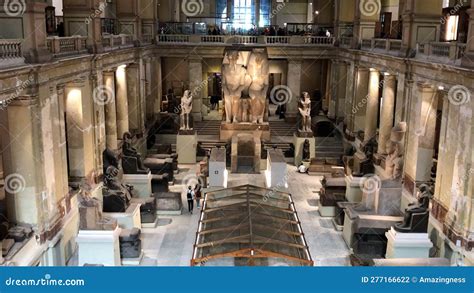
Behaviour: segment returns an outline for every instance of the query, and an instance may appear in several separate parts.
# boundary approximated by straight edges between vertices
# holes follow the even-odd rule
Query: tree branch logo
[[[181,6],[181,8],[183,12],[186,16],[191,17],[199,15],[203,13],[204,7],[203,0],[183,0]]]
[[[458,106],[463,105],[469,103],[471,99],[471,95],[470,91],[467,87],[460,85],[456,85],[449,90],[448,94],[448,98],[450,102],[454,105]]]
[[[26,182],[23,176],[19,174],[16,173],[8,175],[5,179],[5,191],[8,193],[13,195],[24,191],[26,184]]]
[[[364,177],[360,182],[360,187],[365,194],[371,194],[381,189],[382,183],[381,178],[378,176],[374,174],[369,174],[364,176]]]
[[[359,7],[362,14],[366,16],[374,16],[380,13],[381,9],[381,0],[360,0],[360,2]]]
[[[25,0],[5,0],[4,5],[4,10],[7,15],[12,17],[16,17],[24,14],[26,10],[26,4]]]
[[[103,106],[113,102],[115,99],[115,93],[113,89],[107,86],[102,85],[94,89],[93,95],[93,99],[96,104],[100,106]]]

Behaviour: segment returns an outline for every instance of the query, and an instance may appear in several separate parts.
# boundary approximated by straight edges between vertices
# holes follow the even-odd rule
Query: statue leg
[[[182,114],[180,116],[180,130],[186,129],[185,128],[185,120],[184,122],[185,118],[185,116],[186,115]]]
[[[224,100],[225,104],[226,120],[227,123],[231,123],[232,121],[232,98],[231,98],[228,96],[226,96]]]
[[[240,108],[240,97],[232,97],[232,123],[238,123],[238,117],[239,117],[241,113]]]

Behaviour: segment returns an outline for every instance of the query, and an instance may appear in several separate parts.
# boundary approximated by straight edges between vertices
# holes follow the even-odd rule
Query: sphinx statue
[[[190,91],[186,90],[184,93],[183,97],[181,99],[181,112],[180,116],[181,116],[180,130],[193,130],[190,126],[190,116],[192,109],[193,97]]]
[[[311,99],[309,93],[305,92],[304,91],[303,96],[303,97],[300,102],[299,112],[302,117],[301,121],[301,127],[300,131],[303,132],[312,132],[311,123]]]
[[[429,217],[429,205],[432,194],[430,186],[426,184],[422,184],[419,188],[420,192],[419,191],[418,201],[415,203],[409,204],[408,208],[405,210],[405,214],[403,222],[399,224],[394,226],[394,229],[399,232],[410,233],[425,233],[427,232]]]
[[[242,65],[238,64],[239,56],[239,51],[229,51],[226,55],[227,62],[224,63],[222,70],[222,86],[224,94],[224,98],[226,118],[226,123],[237,123],[241,113],[241,101],[240,101],[243,90],[247,87],[249,83],[246,69]]]
[[[251,99],[251,103],[252,123],[258,123],[260,124],[264,122],[265,111],[266,107],[266,98],[269,85],[269,68],[268,57],[264,51],[255,51],[250,55],[248,67],[248,74],[251,80],[251,83],[249,87],[249,94]]]

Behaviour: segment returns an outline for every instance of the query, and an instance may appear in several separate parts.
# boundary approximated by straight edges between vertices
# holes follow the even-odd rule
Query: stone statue
[[[309,93],[305,92],[303,94],[303,99],[301,99],[300,104],[299,111],[302,117],[302,123],[300,131],[303,132],[312,132],[311,121],[311,99]]]
[[[226,56],[227,61],[228,59],[228,64],[224,64],[222,70],[222,85],[224,96],[226,119],[226,123],[238,123],[238,119],[240,116],[240,100],[243,90],[247,87],[248,81],[247,70],[243,66],[238,64],[239,56],[239,51],[229,51]]]
[[[125,132],[123,136],[122,155],[123,155],[122,164],[123,169],[126,174],[147,174],[150,170],[144,166],[142,161],[141,156],[133,146],[132,148],[131,140],[132,136],[129,132]],[[131,158],[136,160],[136,165],[129,161],[127,157]]]
[[[251,80],[251,83],[249,89],[249,94],[251,98],[252,123],[263,123],[265,114],[266,102],[266,98],[269,85],[269,68],[268,57],[265,51],[259,51],[255,50],[251,55],[249,59],[248,70],[248,74]]]
[[[131,187],[123,185],[118,178],[119,170],[113,166],[109,166],[106,171],[104,178],[103,199],[103,212],[125,212],[129,205],[131,198]]]
[[[119,167],[119,162],[117,156],[115,152],[107,148],[103,152],[103,174],[105,174],[107,169],[109,166],[113,166],[117,168]]]
[[[420,193],[417,203],[409,204],[408,208],[405,210],[405,214],[403,222],[399,224],[394,226],[394,229],[399,232],[412,233],[425,233],[427,232],[429,216],[429,203],[432,196],[431,190],[430,186],[426,184],[422,184],[419,189]]]
[[[187,89],[184,93],[183,97],[181,99],[181,123],[180,130],[193,130],[190,126],[190,115],[192,110],[193,98],[192,93],[188,90]]]
[[[403,161],[404,151],[403,142],[406,131],[406,122],[400,122],[392,129],[391,134],[390,141],[388,141],[386,147],[386,151],[387,155],[385,165],[385,169],[391,179],[396,180],[400,180],[403,174]]]
[[[307,161],[310,160],[310,141],[307,139],[305,139],[303,146],[303,154],[302,159],[303,161]]]
[[[250,103],[249,99],[242,99],[241,103],[242,115],[241,122],[250,122],[249,116],[250,112]]]

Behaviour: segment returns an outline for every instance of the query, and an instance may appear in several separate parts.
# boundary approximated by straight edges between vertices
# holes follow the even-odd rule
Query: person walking
[[[192,214],[193,212],[194,204],[194,192],[191,186],[188,186],[187,194],[188,208],[189,213]]]
[[[196,199],[196,205],[198,209],[200,208],[200,204],[202,195],[201,192],[201,188],[200,184],[197,184],[194,191],[195,201]]]

